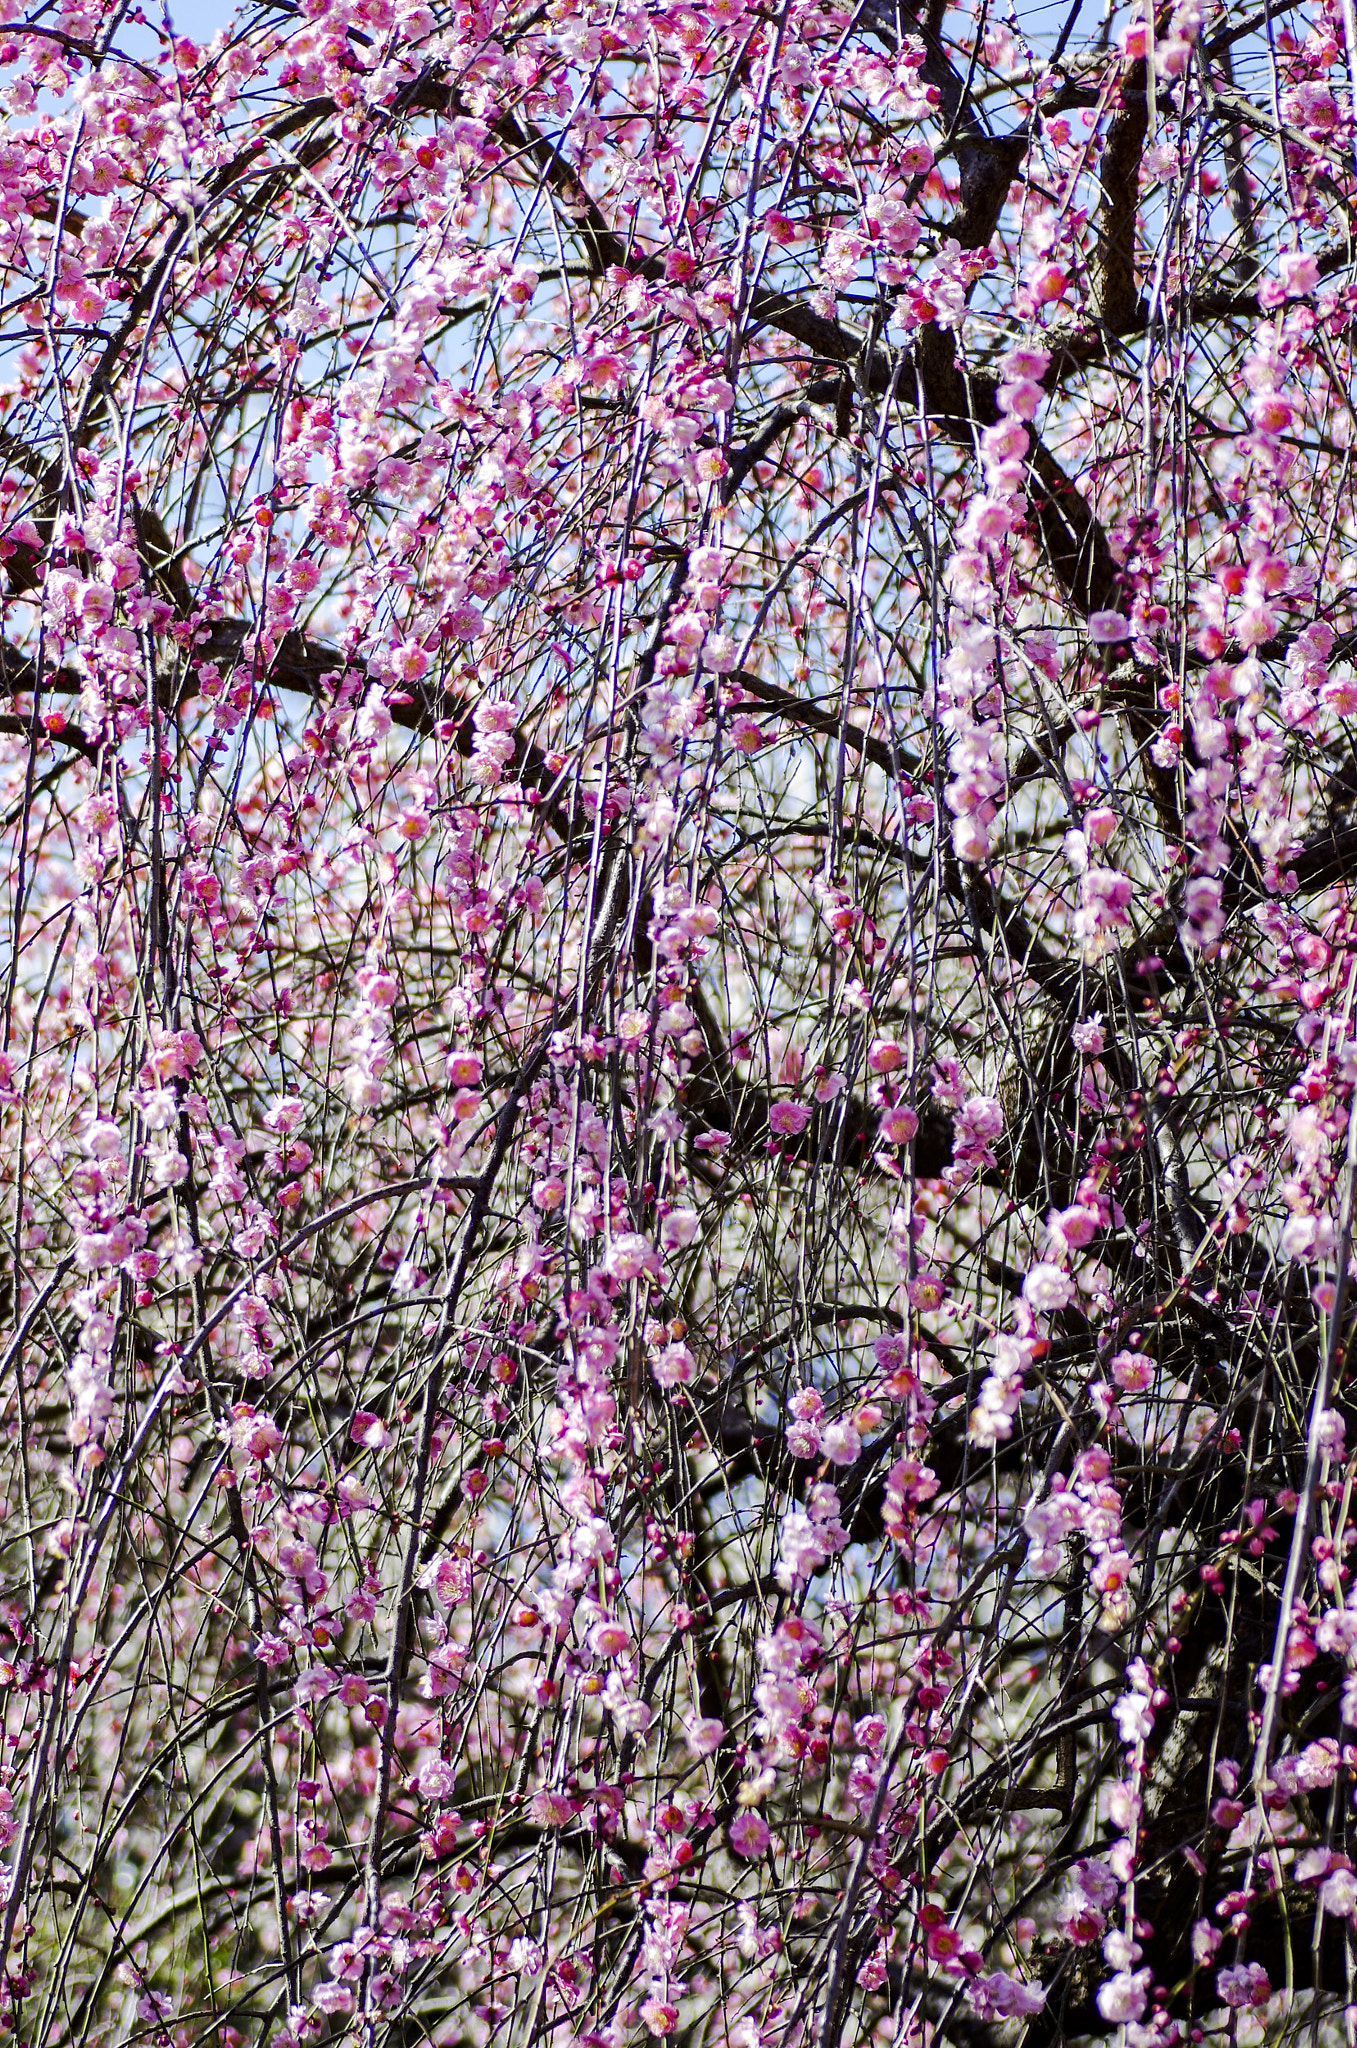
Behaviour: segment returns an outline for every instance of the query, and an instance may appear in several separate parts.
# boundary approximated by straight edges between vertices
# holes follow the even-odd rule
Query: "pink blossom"
[[[654,1268],[655,1254],[647,1238],[639,1233],[622,1233],[613,1240],[606,1259],[607,1270],[616,1280],[629,1281]]]
[[[1098,1230],[1100,1221],[1097,1210],[1087,1205],[1076,1204],[1062,1211],[1054,1212],[1048,1219],[1047,1227],[1056,1247],[1065,1254],[1088,1245]]]
[[[695,1208],[671,1208],[661,1227],[661,1242],[668,1249],[681,1249],[693,1242],[701,1223]]]
[[[453,1795],[456,1785],[456,1771],[452,1765],[437,1757],[433,1757],[422,1763],[418,1775],[418,1787],[421,1798],[431,1801],[445,1800]]]
[[[1325,1912],[1340,1918],[1357,1919],[1357,1877],[1351,1870],[1341,1869],[1326,1877],[1319,1890],[1319,1896]]]
[[[1110,2025],[1140,2021],[1147,2003],[1152,1972],[1146,1968],[1133,1973],[1128,1970],[1118,1971],[1100,1987],[1096,1995],[1096,2004],[1101,2015]]]
[[[578,1812],[578,1802],[564,1792],[543,1788],[534,1794],[531,1804],[532,1818],[541,1825],[553,1828],[567,1827]]]
[[[1111,1375],[1117,1386],[1126,1392],[1141,1392],[1150,1386],[1154,1375],[1154,1361],[1142,1353],[1126,1350],[1114,1354],[1110,1362]]]
[[[1332,1462],[1341,1463],[1345,1456],[1345,1420],[1338,1411],[1330,1409],[1321,1412],[1316,1421],[1316,1439],[1323,1455]]]
[[[674,1343],[664,1347],[652,1357],[651,1369],[658,1384],[665,1389],[686,1384],[692,1380],[696,1371],[696,1362],[691,1351],[686,1345]]]
[[[1112,1713],[1117,1725],[1120,1741],[1129,1746],[1146,1741],[1153,1732],[1154,1714],[1148,1700],[1137,1692],[1121,1695],[1113,1704]]]
[[[1099,1013],[1095,1013],[1072,1028],[1071,1037],[1076,1049],[1087,1057],[1095,1057],[1103,1052],[1106,1043]]]
[[[1224,2004],[1232,2008],[1258,2007],[1266,2005],[1271,1995],[1271,1986],[1266,1970],[1259,1963],[1245,1963],[1218,1971],[1216,1980],[1219,1994]]]
[[[818,1484],[810,1489],[805,1509],[796,1509],[787,1515],[782,1525],[780,1552],[776,1573],[779,1584],[791,1591],[806,1581],[846,1545],[847,1535],[839,1519],[840,1505],[836,1488],[827,1484]]]
[[[769,1847],[771,1835],[767,1824],[757,1812],[746,1810],[737,1815],[730,1824],[728,1832],[731,1845],[741,1857],[751,1860],[762,1857]]]
[[[1073,1299],[1075,1291],[1074,1284],[1068,1273],[1061,1268],[1048,1262],[1039,1262],[1030,1267],[1023,1284],[1023,1297],[1037,1313],[1047,1314],[1059,1311]]]
[[[861,1438],[857,1429],[850,1422],[834,1422],[826,1426],[821,1433],[821,1445],[824,1455],[831,1463],[842,1466],[851,1465],[861,1451]]]
[[[1211,1962],[1223,1938],[1223,1930],[1206,1919],[1199,1919],[1192,1928],[1191,1945],[1193,1958],[1198,1967],[1205,1967]]]
[[[622,1656],[631,1648],[631,1637],[626,1627],[616,1621],[606,1619],[596,1624],[591,1631],[589,1639],[590,1647],[596,1655],[610,1659]]]
[[[348,2013],[353,2009],[354,1995],[347,1985],[333,1982],[326,1982],[317,1986],[312,1994],[312,2001],[318,2011],[327,2016],[335,2016]]]
[[[688,1724],[686,1735],[687,1744],[696,1756],[703,1757],[715,1754],[725,1738],[724,1724],[717,1718],[697,1718]]]
[[[982,2019],[997,2018],[1003,2019],[1029,2016],[1043,2010],[1046,1998],[1045,1987],[1036,1983],[1026,1983],[1000,1970],[971,1979],[967,1994],[970,2003]]]
[[[1308,252],[1294,251],[1285,251],[1278,257],[1278,273],[1283,290],[1288,297],[1309,295],[1318,286],[1319,274],[1316,258]]]
[[[390,0],[224,9],[195,39],[101,0],[8,4],[0,55],[6,350],[0,560],[9,605],[0,776],[11,844],[0,1092],[7,1282],[0,1509],[31,1544],[0,1601],[0,1849],[12,1847],[13,1992],[169,2048],[211,2006],[227,2048],[253,2015],[286,2048],[352,2032],[493,2043],[535,2023],[577,2048],[697,2035],[728,2048],[783,2048],[821,2012],[834,1914],[848,1904],[845,2027],[1016,2033],[1068,1987],[1132,2048],[1170,2048],[1185,1985],[1202,2014],[1263,1949],[1272,1841],[1324,1917],[1357,1918],[1347,1857],[1303,1832],[1344,1786],[1357,1694],[1357,1602],[1343,1524],[1346,1392],[1256,1407],[1260,1370],[1317,1357],[1336,1307],[1354,1088],[1351,524],[1342,403],[1355,369],[1350,280],[1324,255],[1351,191],[1341,6],[1276,37],[1283,136],[1249,150],[1249,219],[1266,272],[1241,289],[1227,175],[1194,52],[1245,19],[1197,0],[1073,17],[1063,49],[1004,9],[928,22],[882,4],[457,6]],[[1254,1799],[1246,1728],[1207,1786],[1168,1701],[1246,1663],[1269,1762]],[[46,1812],[81,1816],[80,1867],[137,1873],[127,1954],[98,1982],[99,1898],[53,1866]],[[1088,1683],[1075,1848],[1007,1796],[1057,1753]],[[1163,312],[1165,351],[1148,426],[1114,302]],[[135,1790],[171,1730],[184,1737],[171,1824]],[[958,93],[1029,155],[979,176]],[[1150,69],[1158,110],[1118,194],[1102,188]],[[967,1842],[1027,1896],[965,1891]],[[1276,1649],[1249,1656],[1288,1568],[1294,1605]],[[217,1766],[234,1754],[249,1778],[223,1833]],[[1206,1882],[1200,1923],[1171,1909],[1177,1866]],[[203,1855],[213,1866],[211,1955],[194,1935]],[[1126,202],[1119,270],[1106,269],[1108,208]],[[1065,1669],[1063,1603],[1094,1664]],[[58,1916],[65,1946],[22,1952]]]
[[[1033,419],[1040,408],[1045,396],[1042,386],[1033,378],[1019,378],[1015,381],[1001,386],[997,398],[1000,409],[1017,419],[1025,421]]]

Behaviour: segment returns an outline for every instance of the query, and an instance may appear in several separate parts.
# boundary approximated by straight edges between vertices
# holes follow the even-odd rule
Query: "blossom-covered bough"
[[[24,2044],[698,2044],[742,2048],[1343,2037],[1356,2007],[1357,1620],[1346,1434],[1357,1068],[1357,513],[1352,480],[1357,28],[1350,0],[907,9],[903,0],[277,0],[243,8],[205,44],[114,0],[6,1],[1,29],[4,982],[0,1547],[0,2028]]]

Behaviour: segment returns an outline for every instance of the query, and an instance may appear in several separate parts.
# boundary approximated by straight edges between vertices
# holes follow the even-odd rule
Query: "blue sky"
[[[162,11],[167,12],[177,34],[184,35],[201,44],[209,42],[218,30],[228,23],[237,10],[235,0],[143,0],[148,19],[158,21],[162,18]],[[126,29],[117,38],[120,43],[126,43]]]
[[[170,10],[176,29],[198,42],[207,42],[229,19],[236,9],[224,0],[175,0]]]

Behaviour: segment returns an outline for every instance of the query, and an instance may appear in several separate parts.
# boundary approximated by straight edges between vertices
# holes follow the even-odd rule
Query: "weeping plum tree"
[[[4,1],[0,541],[4,578],[0,1577],[0,2028],[25,2044],[686,2044],[723,2048],[1341,2040],[1354,2023],[1357,1614],[1348,1451],[1357,989],[1354,13],[1350,0],[949,5],[949,0],[274,0],[247,6],[204,45],[115,0]]]

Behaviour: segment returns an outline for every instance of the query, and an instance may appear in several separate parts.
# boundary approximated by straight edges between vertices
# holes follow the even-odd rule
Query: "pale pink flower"
[[[741,1857],[752,1860],[760,1857],[767,1851],[771,1838],[769,1827],[759,1814],[751,1810],[742,1811],[730,1824],[728,1834],[731,1845]]]
[[[1140,2021],[1147,2003],[1152,1973],[1146,1968],[1134,1973],[1126,1970],[1119,1971],[1101,1986],[1096,1995],[1096,2003],[1102,2018],[1112,2024]]]
[[[1221,1999],[1226,2006],[1236,2009],[1266,2005],[1271,1995],[1271,1986],[1267,1971],[1260,1963],[1247,1962],[1233,1967],[1221,1969],[1217,1974],[1217,1986]]]

